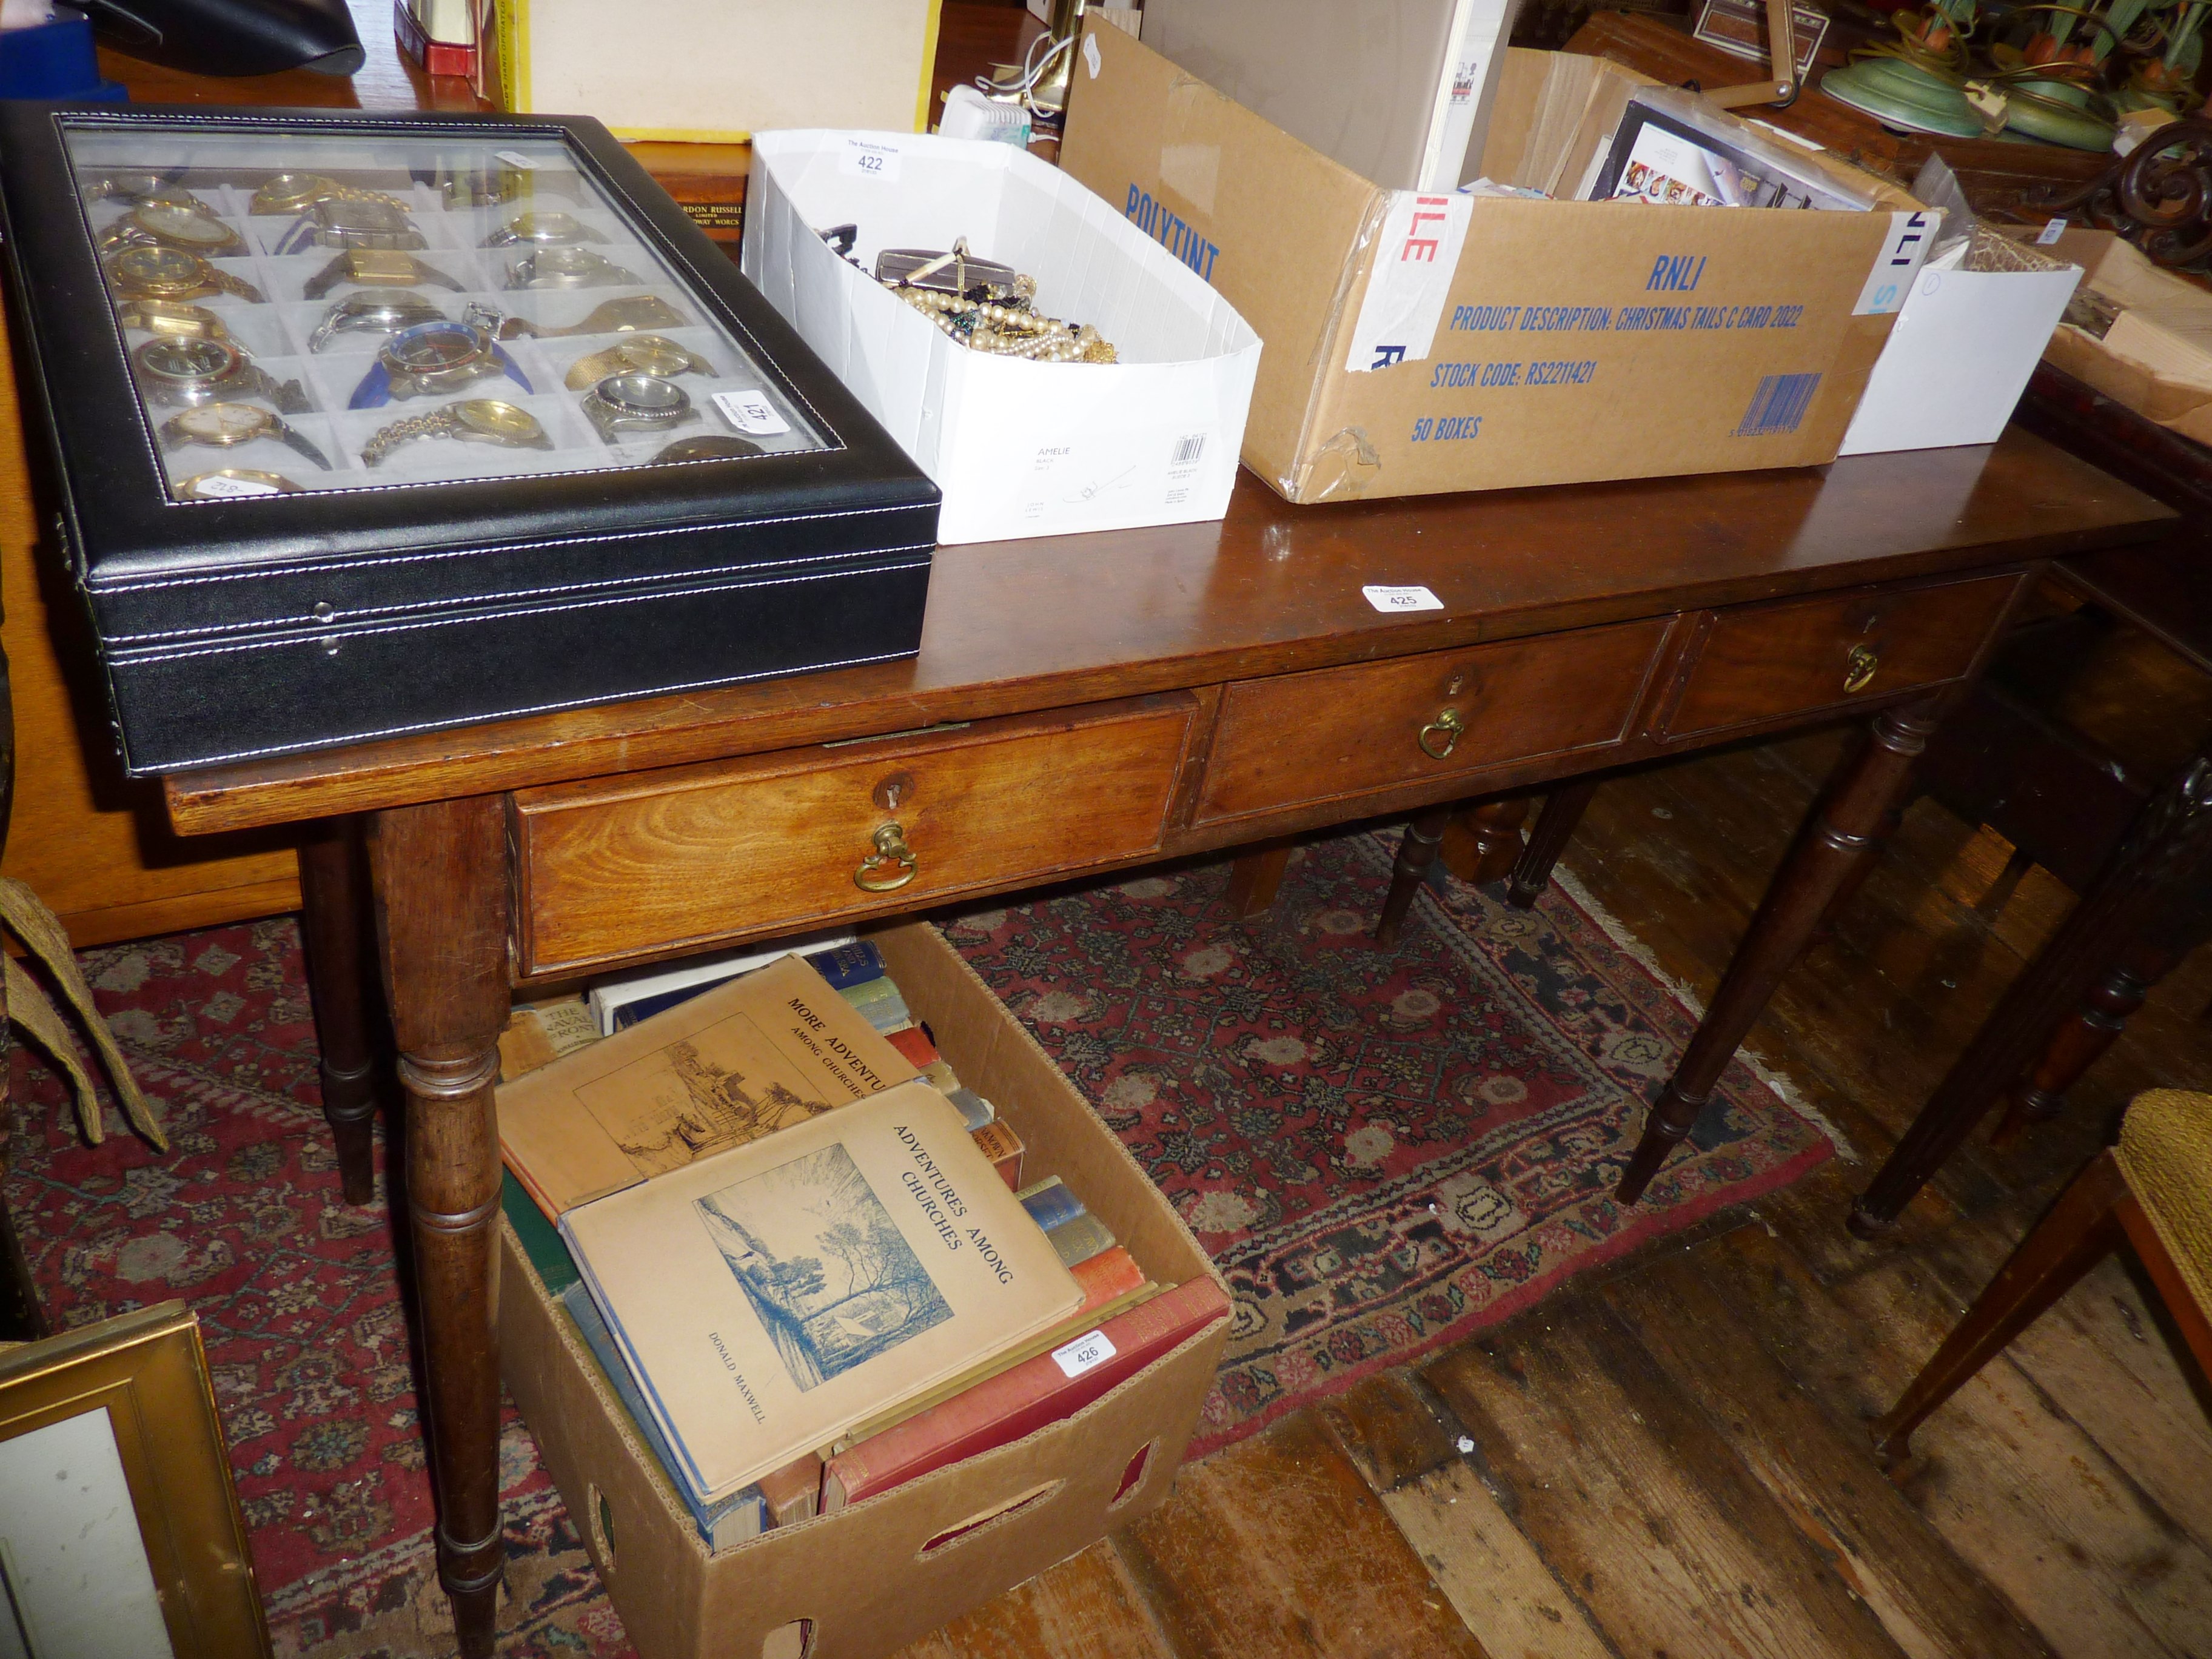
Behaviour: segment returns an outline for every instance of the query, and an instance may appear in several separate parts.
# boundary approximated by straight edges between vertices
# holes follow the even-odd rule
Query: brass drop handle
[[[1423,752],[1433,760],[1443,760],[1452,754],[1458,738],[1465,730],[1465,723],[1456,709],[1447,708],[1431,721],[1419,729],[1417,740]],[[1437,746],[1431,739],[1434,733],[1443,733],[1442,746]]]
[[[919,872],[918,859],[905,842],[902,825],[891,821],[878,827],[872,836],[875,851],[863,859],[853,877],[856,886],[866,892],[878,893],[893,891],[910,883]]]
[[[1880,667],[1880,658],[1877,651],[1863,643],[1853,646],[1847,657],[1843,686],[1846,694],[1855,695],[1864,690],[1871,684]]]

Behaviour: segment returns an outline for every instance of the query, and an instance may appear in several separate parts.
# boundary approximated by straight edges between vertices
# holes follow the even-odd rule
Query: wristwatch
[[[180,498],[191,500],[234,499],[277,494],[302,493],[302,486],[280,474],[253,469],[222,468],[195,475],[173,484],[172,493]]]
[[[230,337],[216,313],[199,306],[149,299],[127,300],[118,309],[118,321],[123,327],[169,338],[223,341]]]
[[[373,435],[361,453],[362,462],[371,468],[380,465],[393,450],[406,443],[422,439],[448,439],[517,448],[552,449],[552,441],[534,416],[512,404],[493,399],[469,399],[450,404],[422,415],[410,416],[384,428]]]
[[[85,194],[88,201],[118,198],[139,205],[153,203],[187,208],[209,216],[215,216],[216,210],[177,183],[151,171],[127,170],[100,176],[88,185]]]
[[[410,326],[392,336],[380,350],[377,361],[353,393],[348,407],[355,410],[381,406],[392,400],[454,391],[485,377],[504,374],[529,393],[535,388],[506,350],[486,331],[470,324],[441,320]]]
[[[233,295],[255,303],[265,303],[264,295],[251,285],[215,267],[202,256],[169,246],[145,246],[127,249],[110,256],[105,264],[111,283],[123,300],[185,301],[221,294]]]
[[[744,439],[719,434],[696,434],[679,439],[663,447],[647,465],[656,465],[759,456],[764,453],[758,446]]]
[[[348,198],[311,201],[297,220],[270,251],[278,255],[297,253],[313,246],[351,249],[409,250],[426,248],[428,241],[401,207],[392,201]]]
[[[715,372],[707,360],[675,342],[658,335],[646,334],[620,342],[578,360],[567,372],[564,383],[570,391],[582,391],[615,374],[631,371],[665,378],[689,372],[710,376]]]
[[[642,278],[591,250],[580,247],[553,246],[536,249],[507,264],[504,286],[508,289],[570,289],[639,283]]]
[[[272,403],[281,414],[307,413],[313,408],[298,380],[279,383],[234,344],[217,340],[157,337],[138,345],[131,354],[135,375],[148,400],[161,406],[201,405],[245,397],[260,397]]]
[[[605,243],[611,239],[564,211],[532,211],[520,214],[488,236],[480,246],[490,248],[526,243],[538,246],[572,245],[586,242]]]
[[[138,246],[174,247],[210,257],[231,254],[245,247],[244,240],[228,225],[197,206],[157,202],[141,204],[123,215],[100,237],[99,250],[105,254]]]
[[[623,431],[663,431],[700,418],[689,395],[672,380],[652,374],[630,372],[608,375],[582,398],[580,408],[605,442],[611,445],[618,441],[617,434]]]
[[[400,198],[381,191],[343,185],[327,176],[308,173],[286,172],[270,176],[256,191],[250,204],[250,211],[256,216],[297,213],[320,201],[357,201],[378,203],[402,214],[410,204]]]
[[[301,290],[304,299],[321,299],[342,281],[365,286],[411,286],[428,282],[459,293],[464,290],[464,283],[404,251],[349,248],[305,283]]]
[[[690,321],[670,303],[653,295],[622,297],[601,302],[578,324],[561,328],[543,328],[524,318],[505,315],[480,302],[471,302],[464,315],[505,339],[522,335],[546,338],[581,336],[684,326]]]
[[[446,313],[416,293],[406,292],[386,294],[363,291],[343,297],[331,307],[308,339],[310,353],[319,353],[338,332],[393,333],[421,325],[447,320]]]
[[[451,209],[489,206],[542,194],[556,195],[571,201],[577,199],[574,188],[566,183],[555,184],[535,170],[506,165],[476,170],[447,171],[438,179],[446,207]]]
[[[332,470],[330,463],[310,441],[272,412],[247,404],[216,402],[188,409],[164,422],[156,434],[164,451],[191,444],[228,449],[266,437],[283,442],[325,471]]]

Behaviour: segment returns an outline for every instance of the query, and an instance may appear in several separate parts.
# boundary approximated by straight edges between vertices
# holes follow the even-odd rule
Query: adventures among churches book
[[[711,1504],[846,1431],[1050,1328],[1081,1305],[1083,1291],[970,1137],[957,1109],[929,1085],[915,1080],[564,1213],[559,1226],[697,1503]]]
[[[590,1044],[499,1087],[495,1098],[503,1159],[549,1217],[635,1186],[911,1079],[916,1068],[801,957],[788,956],[605,1039]]]

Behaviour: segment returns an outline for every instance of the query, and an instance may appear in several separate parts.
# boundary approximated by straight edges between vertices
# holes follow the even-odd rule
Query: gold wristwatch
[[[417,440],[447,439],[515,448],[552,449],[553,442],[538,421],[526,410],[500,399],[479,398],[458,401],[419,416],[407,417],[375,432],[360,453],[365,466],[377,467],[397,448]]]
[[[647,334],[622,341],[578,360],[567,372],[564,383],[568,390],[582,392],[611,376],[633,372],[665,378],[688,372],[712,377],[715,371],[704,358],[663,336]]]
[[[222,500],[281,494],[302,493],[302,486],[282,475],[255,469],[222,468],[189,477],[173,485],[173,495],[186,500]]]
[[[485,239],[480,246],[489,248],[526,244],[536,246],[568,246],[587,242],[605,243],[611,239],[565,211],[530,211],[519,214]]]
[[[166,338],[224,342],[230,337],[217,314],[200,306],[149,299],[127,300],[118,310],[121,326]]]
[[[266,437],[282,442],[327,471],[332,467],[313,442],[272,412],[251,404],[218,401],[188,409],[164,422],[156,434],[165,452],[191,444],[231,449]]]
[[[244,238],[218,218],[195,207],[165,202],[143,202],[123,215],[100,237],[99,250],[105,254],[131,247],[158,246],[179,248],[208,257],[228,256],[244,248]]]
[[[407,252],[374,249],[348,249],[302,285],[302,297],[312,300],[322,298],[341,282],[367,286],[411,287],[422,283],[434,283],[455,292],[463,291],[463,283]]]
[[[118,198],[137,205],[155,203],[190,209],[207,216],[216,216],[216,210],[181,185],[151,171],[127,170],[105,174],[92,181],[85,191],[88,201]]]
[[[342,185],[325,175],[288,171],[270,176],[255,191],[249,209],[253,215],[294,215],[319,201],[372,201],[403,213],[412,204],[383,191]]]
[[[525,336],[538,338],[554,338],[684,326],[690,320],[672,305],[655,295],[647,295],[609,300],[594,307],[580,323],[559,328],[544,328],[525,318],[503,314],[480,302],[472,302],[464,313],[467,319],[486,328],[503,340]]]
[[[198,254],[164,246],[129,248],[109,257],[105,264],[111,283],[124,301],[185,301],[222,294],[232,295],[256,303],[265,303],[264,296],[251,285],[219,270]]]

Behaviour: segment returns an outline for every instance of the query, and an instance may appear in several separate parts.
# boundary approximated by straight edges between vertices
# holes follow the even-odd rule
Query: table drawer
[[[1969,669],[1984,641],[2000,620],[2021,577],[2017,572],[1915,588],[1743,606],[1712,612],[1688,652],[1686,679],[1664,725],[1665,735],[1674,738],[1880,698],[1957,678]]]
[[[1232,684],[1224,692],[1197,817],[1200,822],[1231,818],[1289,805],[1366,793],[1550,754],[1607,746],[1622,741],[1669,626],[1660,619]]]
[[[752,933],[783,932],[1141,854],[1158,846],[1196,702],[1176,693],[921,732],[522,791],[512,797],[521,973],[558,974],[624,957]]]

